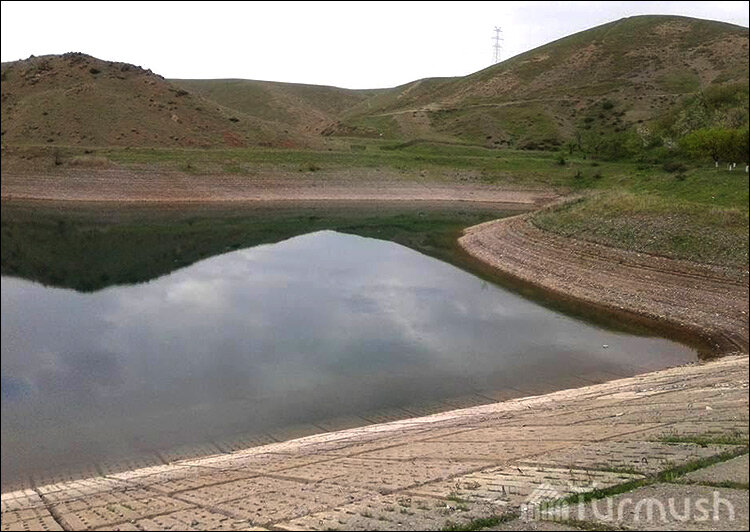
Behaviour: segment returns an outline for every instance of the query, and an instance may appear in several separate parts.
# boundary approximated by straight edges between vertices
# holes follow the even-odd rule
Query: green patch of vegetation
[[[540,510],[548,512],[553,516],[557,508],[576,504],[580,505],[592,501],[614,496],[656,483],[673,483],[687,473],[708,467],[717,463],[723,462],[747,453],[749,447],[743,446],[710,457],[702,458],[688,462],[682,465],[671,467],[655,474],[642,478],[601,489],[597,489],[587,492],[575,494],[559,499],[547,502],[541,505]],[[587,528],[584,523],[580,523],[583,528]]]
[[[565,506],[573,504],[583,504],[593,500],[597,500],[629,492],[641,487],[656,482],[653,478],[647,477],[637,479],[612,486],[606,488],[596,489],[586,492],[574,494],[560,499],[547,502],[541,506],[541,510],[551,510],[557,507]]]
[[[747,107],[750,94],[750,86],[747,81],[739,82],[724,84],[714,84],[707,87],[702,93],[702,98],[705,105],[711,110],[718,110],[743,106]]]
[[[677,72],[670,72],[666,74],[661,78],[660,83],[661,86],[666,92],[678,94],[696,92],[700,87],[700,78],[692,72],[688,71],[679,71]]]
[[[697,159],[705,159],[709,157],[718,164],[720,161],[736,163],[741,162],[747,163],[750,157],[750,139],[747,126],[743,128],[727,129],[698,129],[686,135],[681,141],[681,145],[687,154]]]
[[[487,528],[494,527],[506,522],[511,521],[519,517],[519,514],[515,512],[508,512],[498,516],[488,517],[475,519],[465,523],[455,523],[448,521],[442,530],[449,532],[468,532],[481,530]]]
[[[568,526],[588,531],[599,532],[599,531],[603,532],[615,530],[625,530],[610,523],[604,523],[595,521],[575,519],[546,519],[544,521],[553,522],[559,525]]]
[[[451,492],[446,499],[447,500],[461,504],[466,503],[467,501],[461,497],[459,495],[457,492]]]
[[[323,169],[322,168],[322,167],[314,163],[308,163],[300,167],[300,171],[305,172],[316,172]]]
[[[359,136],[372,137],[389,139],[400,138],[400,129],[397,123],[392,116],[381,116],[375,115],[361,118],[355,125],[359,128],[352,132]]]
[[[654,479],[655,482],[662,482],[671,483],[688,473],[702,469],[718,463],[723,462],[748,453],[748,446],[744,445],[713,456],[698,459],[679,466],[672,467],[657,474]]]
[[[563,144],[562,136],[552,113],[539,103],[523,103],[513,105],[468,107],[461,109],[437,111],[430,112],[431,124],[437,132],[447,136],[450,135],[464,142],[494,147],[511,147],[524,150],[553,150]]]
[[[746,490],[750,489],[749,483],[736,482],[732,481],[714,482],[698,481],[700,482],[683,480],[681,483],[692,485],[697,485],[718,488],[731,489]]]
[[[565,187],[569,180],[565,167],[549,168],[555,164],[556,153],[540,151],[508,150],[500,151],[473,145],[451,144],[431,142],[416,142],[399,145],[373,139],[358,139],[325,151],[259,148],[211,149],[141,148],[88,148],[58,147],[63,165],[86,152],[92,157],[109,160],[112,165],[129,168],[135,171],[150,171],[156,168],[189,172],[198,171],[205,174],[230,172],[244,175],[265,172],[278,174],[285,171],[295,171],[313,166],[326,170],[328,175],[340,172],[356,175],[358,169],[380,169],[389,171],[400,179],[425,181],[422,171],[426,170],[438,181],[462,181],[460,173],[472,174],[470,179],[488,183],[504,183],[532,188]],[[3,153],[34,163],[46,160],[51,167],[55,157],[51,147],[3,147]]]
[[[612,191],[589,196],[538,212],[533,218],[533,223],[543,229],[569,237],[587,240],[625,249],[706,263],[744,267],[748,265],[748,209],[739,207],[721,207],[705,203],[685,201],[651,193],[635,193]]]
[[[705,130],[719,133],[723,130],[746,129],[748,124],[748,85],[745,81],[737,83],[720,84],[716,82],[691,96],[681,99],[678,104],[663,113],[652,122],[654,138],[650,139],[658,145],[658,137],[675,139],[679,141],[694,132]],[[743,158],[738,160],[747,160]]]

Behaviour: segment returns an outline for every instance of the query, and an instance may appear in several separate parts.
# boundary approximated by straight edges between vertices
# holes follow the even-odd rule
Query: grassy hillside
[[[228,108],[235,109],[247,115],[281,124],[288,130],[293,129],[304,133],[318,135],[339,117],[342,112],[384,91],[380,90],[352,90],[326,86],[236,79],[202,80],[175,79],[170,82],[184,89],[216,102]]]
[[[556,148],[589,132],[597,135],[630,131],[645,138],[663,120],[685,119],[696,97],[708,88],[728,87],[746,98],[734,115],[722,118],[739,124],[747,123],[748,29],[718,22],[672,16],[640,16],[623,19],[572,35],[525,53],[466,77],[421,80],[375,96],[344,113],[339,124],[327,133],[344,135],[381,136],[401,139],[422,138],[459,141],[493,147],[512,147],[535,149]]]
[[[651,194],[639,194],[620,191],[607,191],[536,213],[532,221],[540,228],[567,236],[640,252],[745,269],[748,264],[748,209],[741,206],[720,207]]]
[[[70,53],[62,55],[44,56],[2,64],[1,83],[2,118],[2,144],[36,144],[102,146],[159,146],[178,147],[244,146],[250,144],[283,145],[300,145],[300,139],[285,133],[279,125],[227,108],[177,87],[157,74],[129,64],[103,61],[80,53]]]

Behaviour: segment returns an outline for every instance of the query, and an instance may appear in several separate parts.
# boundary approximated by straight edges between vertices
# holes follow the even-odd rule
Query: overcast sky
[[[493,27],[503,27],[503,60],[558,38],[627,16],[642,14],[675,14],[723,21],[747,27],[749,2],[296,2],[48,2],[2,1],[1,57],[3,62],[26,58],[30,55],[58,54],[73,51],[84,52],[99,58],[136,64],[169,78],[242,78],[330,85],[351,88],[391,87],[425,77],[466,75],[491,65],[493,58]]]

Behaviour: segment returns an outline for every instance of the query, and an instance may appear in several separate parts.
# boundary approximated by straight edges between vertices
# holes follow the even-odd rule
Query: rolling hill
[[[181,147],[244,146],[249,144],[286,145],[300,145],[301,138],[286,133],[279,124],[243,114],[177,87],[151,71],[130,64],[105,61],[80,53],[69,53],[62,55],[40,56],[1,64],[2,144],[35,144],[101,146],[146,146]]]
[[[392,89],[351,90],[332,87],[247,80],[167,80],[147,70],[127,64],[102,61],[82,54],[36,57],[2,65],[2,144],[23,144],[204,147],[259,145],[279,147],[321,147],[322,136],[383,138],[400,142],[433,141],[478,145],[492,148],[557,149],[568,142],[580,145],[589,139],[621,134],[615,143],[645,143],[677,137],[699,127],[744,127],[748,121],[748,29],[724,23],[683,17],[654,15],[625,18],[560,39],[465,77],[421,79]]]
[[[575,137],[577,131],[618,132],[657,120],[677,120],[692,102],[691,98],[712,89],[718,99],[733,99],[727,107],[739,107],[735,121],[747,123],[748,29],[724,23],[675,16],[639,16],[619,20],[560,39],[465,77],[424,79],[378,94],[345,112],[337,124],[327,130],[326,134],[372,136],[408,140],[416,138],[459,141],[492,147],[553,148]]]

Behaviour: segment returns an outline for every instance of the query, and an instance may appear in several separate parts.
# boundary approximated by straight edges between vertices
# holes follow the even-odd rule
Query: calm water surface
[[[694,351],[670,341],[609,332],[552,311],[495,286],[457,268],[394,243],[322,230],[275,244],[239,250],[214,257],[143,284],[110,287],[90,294],[50,287],[13,277],[2,277],[2,470],[4,483],[38,470],[113,458],[190,443],[213,441],[239,433],[258,433],[291,424],[320,422],[337,416],[364,415],[373,411],[472,394],[490,395],[497,389],[537,390],[540,384],[566,388],[579,377],[621,376],[695,360]]]

